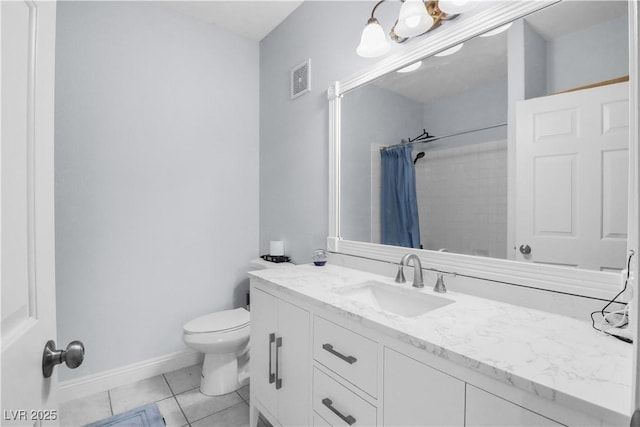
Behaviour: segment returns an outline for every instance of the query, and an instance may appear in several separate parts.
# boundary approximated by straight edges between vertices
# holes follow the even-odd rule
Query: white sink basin
[[[406,317],[415,317],[450,304],[455,301],[434,295],[425,294],[409,288],[405,289],[389,285],[375,281],[368,281],[360,284],[341,289],[336,292],[347,298],[355,300],[363,304],[368,305],[379,311],[387,312]]]

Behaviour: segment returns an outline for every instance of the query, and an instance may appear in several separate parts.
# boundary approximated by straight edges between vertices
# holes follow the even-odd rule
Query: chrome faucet
[[[439,293],[446,293],[447,291],[444,282],[443,277],[443,273],[438,273],[437,276],[437,280],[435,285],[433,291]]]
[[[420,260],[418,256],[410,253],[403,256],[400,262],[397,274],[395,280],[398,283],[405,283],[406,281],[404,276],[403,267],[407,264],[409,260],[413,260],[414,274],[413,286],[419,288],[423,288],[424,286],[422,268]]]

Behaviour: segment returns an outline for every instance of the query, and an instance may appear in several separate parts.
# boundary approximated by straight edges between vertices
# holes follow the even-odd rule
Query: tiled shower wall
[[[436,149],[424,149],[426,156],[416,162],[416,183],[420,220],[421,242],[424,248],[434,250],[446,249],[452,252],[501,258],[507,257],[507,140],[499,140],[457,147]],[[414,149],[414,157],[421,150],[418,144]]]

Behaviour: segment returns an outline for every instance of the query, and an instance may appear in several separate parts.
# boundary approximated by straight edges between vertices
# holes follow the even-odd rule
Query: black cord
[[[595,323],[594,314],[599,313],[602,315],[603,321],[606,314],[610,314],[605,310],[614,302],[622,303],[615,300],[626,291],[628,285],[630,274],[630,267],[631,261],[634,255],[634,251],[630,249],[630,252],[627,263],[627,272],[623,288],[618,294],[614,297],[600,310],[592,312],[590,316],[592,321],[592,325],[593,329],[597,330],[606,334],[612,336],[625,342],[633,342],[627,338],[616,336],[618,335],[608,333],[607,331],[596,328]]]

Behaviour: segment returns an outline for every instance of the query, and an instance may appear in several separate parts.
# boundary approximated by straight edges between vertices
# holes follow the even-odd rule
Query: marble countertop
[[[412,318],[404,317],[377,310],[370,305],[341,295],[340,289],[372,280],[422,293],[433,295],[432,287],[417,289],[408,284],[398,284],[391,278],[358,270],[332,265],[317,267],[308,264],[289,268],[253,271],[249,275],[260,283],[319,307],[327,309],[435,355],[480,372],[500,381],[579,411],[587,405],[595,405],[595,410],[606,418],[628,416],[631,412],[632,362],[633,346],[593,330],[590,322],[455,292],[437,295],[456,302]]]

